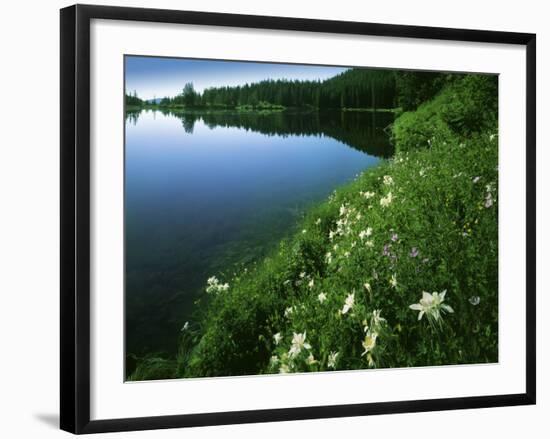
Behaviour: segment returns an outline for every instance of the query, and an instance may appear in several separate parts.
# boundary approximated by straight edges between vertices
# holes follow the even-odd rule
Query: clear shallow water
[[[291,233],[304,210],[327,197],[335,188],[353,179],[356,174],[378,162],[377,154],[388,152],[388,143],[381,129],[391,122],[391,114],[378,114],[374,121],[370,113],[296,114],[243,115],[235,114],[186,115],[148,111],[126,115],[125,175],[126,301],[126,333],[127,353],[176,352],[179,328],[190,318],[194,301],[200,294],[208,277],[223,272],[232,273],[235,267],[256,260],[267,253],[282,238]]]

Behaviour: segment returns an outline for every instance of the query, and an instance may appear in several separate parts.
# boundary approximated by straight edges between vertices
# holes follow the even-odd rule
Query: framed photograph
[[[535,38],[533,34],[195,12],[76,5],[61,10],[61,428],[74,433],[85,433],[535,404]]]

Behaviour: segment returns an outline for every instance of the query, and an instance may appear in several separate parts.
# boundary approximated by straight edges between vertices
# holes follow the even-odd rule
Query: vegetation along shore
[[[205,279],[204,294],[197,302],[193,318],[182,323],[178,354],[173,357],[152,354],[135,359],[135,367],[128,371],[128,380],[239,375],[498,362],[498,84],[496,76],[428,73],[363,72],[353,69],[327,81],[292,82],[270,81],[245,86],[211,89],[199,94],[188,84],[180,96],[145,102],[133,95],[126,96],[127,109],[147,107],[247,111],[284,111],[297,107],[372,110],[380,108],[396,112],[396,119],[389,130],[395,153],[363,173],[304,214],[294,235],[280,243],[270,255],[236,271],[232,266]]]

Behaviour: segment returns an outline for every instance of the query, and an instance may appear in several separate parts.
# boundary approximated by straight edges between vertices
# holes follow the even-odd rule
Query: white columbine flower
[[[206,292],[209,293],[217,293],[226,291],[230,288],[228,283],[222,284],[219,281],[215,276],[211,276],[213,277],[208,278]]]
[[[293,336],[291,347],[288,354],[290,358],[294,358],[300,353],[302,349],[311,349],[311,345],[305,341],[306,339],[306,330],[303,334],[299,333],[294,333]]]
[[[323,303],[327,298],[326,294],[323,292],[322,292],[318,295],[318,299],[320,303]]]
[[[368,353],[373,350],[376,344],[376,340],[378,335],[376,332],[371,332],[369,331],[362,342],[362,344],[364,351],[361,355],[362,356],[366,355]]]
[[[431,294],[427,292],[422,292],[422,297],[418,303],[410,305],[409,308],[416,311],[419,311],[418,320],[421,320],[425,313],[428,318],[437,321],[441,318],[441,314],[446,312],[451,313],[455,311],[448,305],[443,303],[446,292],[446,289],[440,293],[434,292]]]
[[[372,234],[372,229],[373,228],[369,227],[365,230],[362,230],[359,234],[359,238],[362,240],[367,237],[371,236]]]
[[[395,272],[394,274],[392,274],[390,281],[390,285],[394,288],[398,287],[397,286],[397,280]]]
[[[335,352],[333,351],[329,354],[327,366],[334,369],[336,367],[336,363],[339,352]]]
[[[292,306],[285,308],[284,316],[287,318],[293,313],[294,309]]]
[[[346,297],[344,305],[342,310],[342,314],[346,314],[347,312],[353,308],[354,304],[354,293],[353,293],[351,294],[350,294]]]
[[[380,201],[380,205],[383,207],[387,207],[390,205],[394,198],[391,192],[390,191],[387,195],[387,196],[381,198]]]
[[[279,373],[285,374],[290,372],[290,367],[286,364],[282,364],[279,369]]]
[[[306,362],[308,365],[312,365],[317,363],[318,361],[314,358],[313,354],[310,354],[306,360]]]
[[[283,338],[280,332],[273,335],[273,336],[275,344],[278,345],[282,339]]]
[[[378,310],[374,310],[372,313],[372,319],[371,321],[374,327],[379,327],[381,323],[386,321],[386,319],[382,317],[381,316],[381,311],[379,308]]]
[[[392,177],[388,175],[385,175],[383,178],[383,183],[386,185],[392,185],[394,182]]]
[[[314,286],[314,281],[315,280],[311,279],[308,284],[308,285],[309,288],[313,288]]]

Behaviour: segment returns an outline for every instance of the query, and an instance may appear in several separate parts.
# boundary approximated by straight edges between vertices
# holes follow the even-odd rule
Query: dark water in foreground
[[[231,273],[238,266],[256,260],[267,253],[282,238],[291,233],[304,210],[327,197],[335,188],[353,179],[357,173],[376,164],[379,156],[388,156],[392,152],[383,130],[393,119],[390,113],[315,112],[311,113],[202,113],[187,114],[144,110],[126,114],[125,174],[126,326],[127,353],[143,354],[157,352],[175,353],[180,328],[191,315],[194,300],[201,294],[208,277],[222,272]]]

